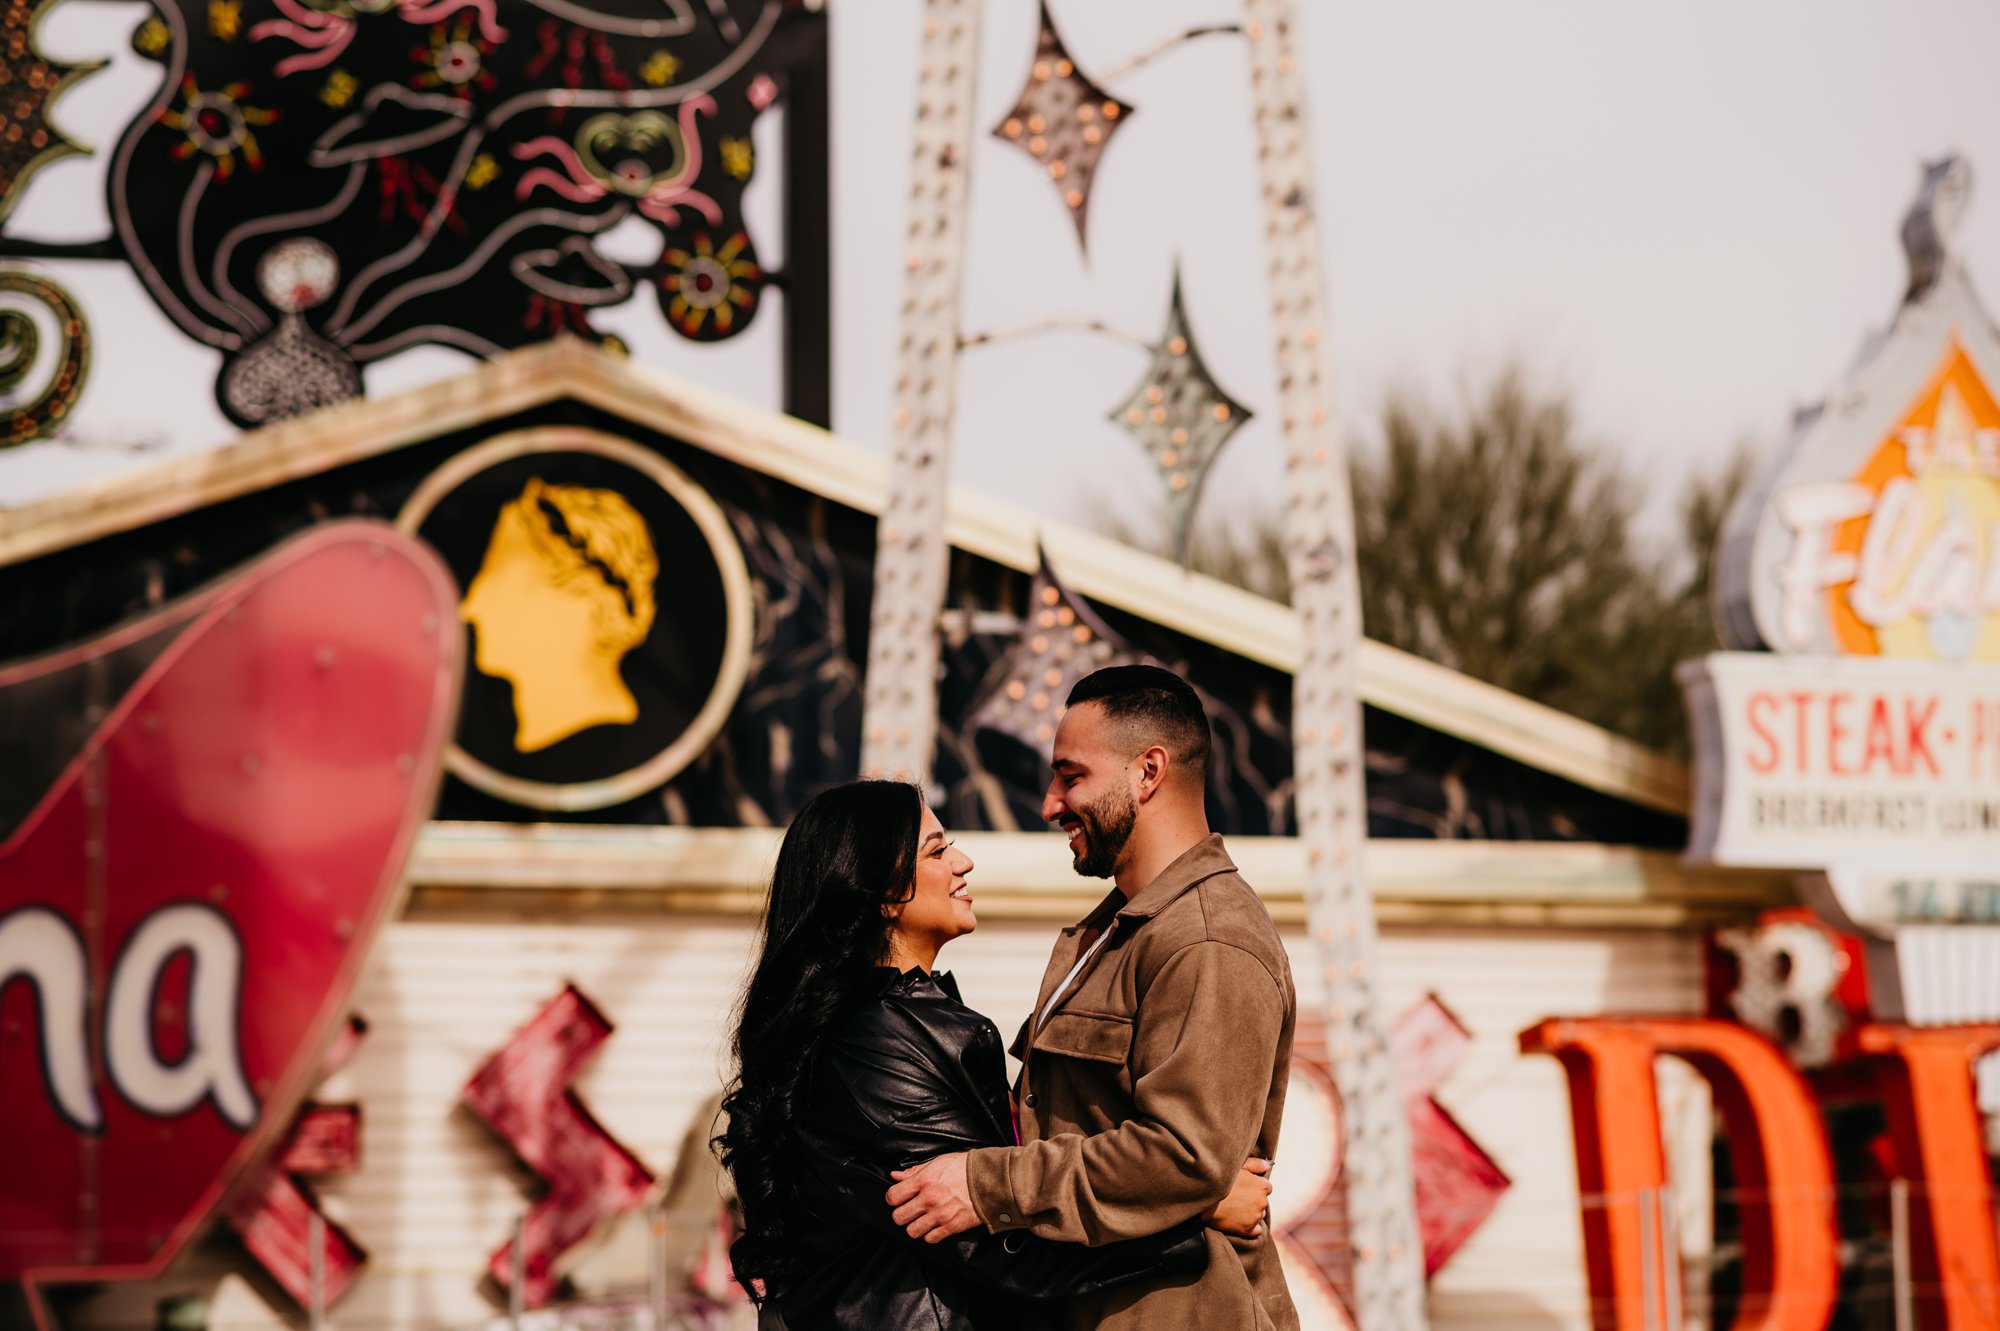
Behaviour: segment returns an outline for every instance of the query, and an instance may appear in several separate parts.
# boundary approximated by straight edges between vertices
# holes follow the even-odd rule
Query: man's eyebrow
[[[1065,757],[1053,759],[1050,765],[1052,770],[1059,773],[1065,770],[1083,770],[1082,764],[1072,759]]]

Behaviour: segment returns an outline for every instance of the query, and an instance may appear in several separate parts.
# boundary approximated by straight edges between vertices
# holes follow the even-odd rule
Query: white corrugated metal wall
[[[371,1253],[367,1270],[332,1315],[334,1329],[448,1328],[490,1321],[499,1311],[479,1290],[486,1256],[505,1240],[532,1187],[503,1147],[456,1104],[459,1088],[482,1061],[570,981],[598,1004],[618,1029],[576,1085],[592,1112],[662,1178],[671,1174],[694,1116],[720,1083],[726,1017],[746,968],[753,927],[742,917],[533,918],[457,916],[406,920],[390,928],[355,1005],[371,1029],[350,1063],[318,1096],[363,1105],[363,1165],[354,1175],[313,1181],[328,1209]],[[1698,1011],[1701,979],[1698,941],[1688,932],[1385,929],[1382,962],[1393,1012],[1434,991],[1471,1031],[1473,1044],[1437,1095],[1514,1182],[1498,1209],[1432,1284],[1435,1327],[1587,1326],[1566,1093],[1557,1063],[1516,1052],[1516,1032],[1545,1015]],[[991,924],[946,954],[968,1000],[1011,1033],[1031,1002],[1054,930],[1046,925]],[[109,1291],[82,1310],[81,1326],[150,1326],[153,1302],[182,1284],[215,1292],[211,1326],[280,1326],[261,1295],[234,1277],[215,1282],[238,1258],[218,1239],[145,1290]],[[1680,1116],[1684,1132],[1705,1166],[1706,1114]],[[602,1284],[612,1264],[578,1254],[584,1284]],[[1311,975],[1304,938],[1293,938],[1298,974]]]

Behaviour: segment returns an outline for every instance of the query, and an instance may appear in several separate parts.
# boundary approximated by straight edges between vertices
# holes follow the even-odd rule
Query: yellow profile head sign
[[[501,507],[480,569],[460,605],[461,618],[475,630],[477,669],[513,685],[517,751],[530,754],[595,725],[630,724],[638,715],[637,703],[620,674],[622,657],[645,641],[655,618],[654,586],[659,566],[653,540],[642,518],[625,498],[612,490],[549,484],[533,477],[518,497]]]

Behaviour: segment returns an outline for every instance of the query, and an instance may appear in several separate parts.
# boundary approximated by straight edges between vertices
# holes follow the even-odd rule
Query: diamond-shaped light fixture
[[[1111,414],[1111,419],[1125,426],[1146,450],[1165,488],[1177,555],[1187,561],[1191,519],[1205,477],[1224,444],[1253,413],[1229,396],[1212,378],[1194,344],[1184,306],[1179,274],[1176,270],[1167,324],[1147,371],[1126,401]]]
[[[1046,758],[1051,750],[1055,727],[1070,689],[1084,676],[1104,666],[1137,662],[1142,657],[1057,579],[1044,551],[1018,635],[995,675],[997,682],[973,710],[973,727],[996,730],[1014,738]]]
[[[1100,158],[1113,132],[1134,109],[1101,89],[1079,70],[1063,45],[1045,3],[1041,7],[1039,45],[1029,78],[1015,105],[994,132],[996,137],[1019,146],[1042,165],[1064,200],[1076,226],[1080,243],[1086,243],[1085,230],[1089,193]]]

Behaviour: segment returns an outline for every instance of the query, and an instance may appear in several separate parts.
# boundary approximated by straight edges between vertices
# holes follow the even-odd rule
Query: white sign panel
[[[1697,863],[1813,869],[1841,866],[1889,884],[2000,876],[2000,667],[1858,658],[1795,658],[1762,653],[1722,653],[1680,667],[1696,740],[1696,796],[1688,859]]]

